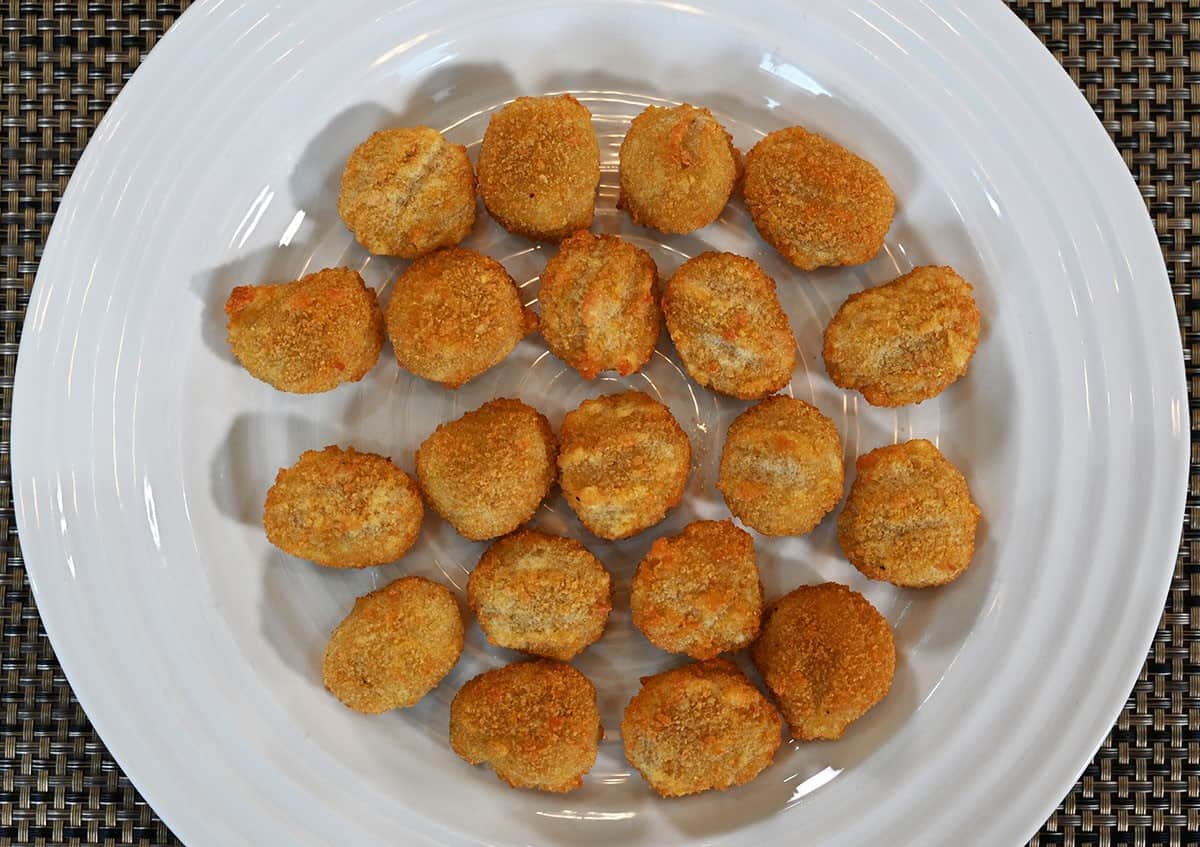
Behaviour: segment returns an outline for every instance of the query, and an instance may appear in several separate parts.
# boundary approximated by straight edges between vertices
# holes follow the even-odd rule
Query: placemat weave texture
[[[9,475],[9,439],[13,378],[21,325],[48,230],[71,171],[108,106],[148,52],[189,2],[121,2],[1,0],[0,195],[0,599],[0,845],[171,845],[179,843],[140,797],[95,734],[60,669],[42,627],[27,584],[14,518]],[[1200,428],[1200,334],[1195,330],[1200,313],[1200,1],[1122,0],[1118,2],[1009,0],[1009,6],[1043,41],[1083,90],[1135,176],[1155,223],[1170,273],[1192,397],[1192,432]],[[1085,774],[1030,844],[1039,845],[1200,845],[1200,495],[1200,447],[1193,445],[1191,486],[1183,538],[1169,599],[1145,667],[1121,716]]]

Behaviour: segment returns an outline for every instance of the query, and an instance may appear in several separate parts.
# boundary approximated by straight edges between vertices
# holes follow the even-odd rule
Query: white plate
[[[1059,802],[1110,726],[1141,665],[1162,605],[1179,536],[1187,463],[1186,397],[1176,324],[1159,250],[1139,195],[1102,128],[1054,60],[1000,3],[895,2],[515,2],[357,0],[337,3],[199,2],[172,28],[110,110],[76,171],[53,227],[26,322],[18,367],[12,461],[22,545],[41,613],[65,670],[98,731],[155,809],[188,844],[771,844],[839,844],[1018,844]],[[335,192],[344,157],[371,129],[426,122],[476,150],[490,111],[516,95],[571,90],[593,110],[606,164],[595,230],[620,232],[652,250],[664,273],[706,247],[754,256],[777,278],[802,354],[791,390],[833,415],[844,436],[849,470],[857,453],[910,436],[932,437],[965,472],[985,516],[973,568],[951,587],[917,593],[868,582],[838,556],[832,518],[806,539],[757,541],[769,596],[825,578],[865,591],[896,626],[900,658],[893,692],[838,743],[788,744],[762,778],[741,789],[673,801],[657,800],[622,758],[618,717],[640,676],[675,663],[632,631],[626,607],[628,576],[654,536],[726,511],[712,489],[725,426],[740,407],[688,384],[666,339],[648,372],[619,382],[662,393],[693,439],[696,460],[686,503],[659,528],[620,545],[591,540],[555,497],[535,522],[581,536],[618,576],[618,606],[605,639],[576,662],[598,685],[607,736],[584,789],[562,796],[513,791],[448,750],[447,703],[464,679],[514,657],[487,647],[475,625],[458,668],[417,708],[373,718],[352,714],[322,690],[318,665],[327,635],[357,595],[404,572],[426,573],[461,586],[480,551],[431,517],[416,550],[398,564],[364,572],[333,573],[275,552],[258,526],[263,496],[277,468],[331,441],[389,454],[410,469],[414,449],[432,428],[496,395],[522,395],[558,422],[569,407],[618,383],[586,384],[529,338],[502,366],[451,394],[400,373],[388,351],[364,381],[317,397],[281,395],[238,369],[224,343],[222,305],[231,287],[348,263],[385,290],[402,263],[366,256],[336,219]],[[873,159],[895,187],[900,209],[883,254],[861,268],[805,274],[788,267],[754,235],[740,201],[701,233],[662,240],[614,211],[616,150],[628,120],[650,101],[709,105],[746,149],[765,131],[801,122]],[[985,330],[969,375],[934,401],[896,411],[873,409],[830,384],[819,359],[820,329],[846,294],[923,263],[951,263],[976,284]],[[468,243],[502,259],[533,300],[548,250],[507,235],[484,217]]]

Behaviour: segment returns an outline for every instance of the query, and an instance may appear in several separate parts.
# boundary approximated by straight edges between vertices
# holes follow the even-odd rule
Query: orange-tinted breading
[[[616,236],[604,235],[598,237],[583,229],[563,241],[556,256],[547,263],[540,279],[541,331],[551,352],[590,380],[603,370],[615,370],[623,376],[635,372],[651,358],[660,333],[661,315],[657,300],[657,269],[649,254]]]
[[[450,743],[456,753],[471,764],[488,763],[498,777],[512,787],[555,792],[568,792],[582,785],[582,777],[594,765],[603,733],[593,683],[573,667],[560,662],[541,660],[512,664],[486,672],[465,683],[450,706]]]
[[[465,538],[481,541],[510,533],[533,515],[555,480],[556,440],[548,420],[536,410],[516,399],[501,398],[491,401],[451,422],[440,425],[421,445],[415,458],[419,483],[430,505]]]
[[[643,678],[641,688],[626,707],[621,727],[626,758],[656,792],[665,797],[677,797],[714,789],[722,790],[751,781],[770,765],[781,742],[781,719],[770,703],[729,660],[711,659]]]
[[[384,130],[373,134],[352,152],[343,171],[337,206],[340,217],[362,246],[372,253],[412,258],[461,242],[473,228],[476,211],[475,177],[464,146],[449,144],[437,130],[422,126]]]
[[[263,521],[269,542],[290,554],[330,567],[358,568],[391,562],[403,556],[416,541],[425,511],[417,485],[407,474],[383,456],[330,446],[320,451],[306,451],[292,467],[280,470],[266,497]]]
[[[848,560],[868,577],[907,587],[927,587],[945,584],[959,577],[971,563],[980,511],[971,497],[965,478],[929,440],[919,439],[879,448],[857,458],[857,475],[838,521],[838,540]]]
[[[400,366],[427,379],[454,389],[502,361],[537,324],[536,314],[524,308],[515,282],[498,261],[465,248],[453,248],[433,253],[414,262],[397,279],[386,313],[386,328]]]
[[[492,115],[480,148],[478,171],[480,194],[489,213],[507,230],[535,240],[558,240],[591,225],[599,179],[599,148],[588,109],[574,97],[565,95],[518,98]]]
[[[631,607],[633,623],[653,644],[667,651],[686,654],[695,659],[709,659],[727,651],[734,651],[749,645],[759,632],[763,606],[763,595],[752,537],[729,521],[699,521],[688,525],[680,535],[656,539],[632,578]]]
[[[861,264],[873,258],[881,249],[895,213],[895,197],[885,177],[871,164],[825,137],[796,126],[769,133],[750,150],[745,159],[744,199],[759,233],[795,266],[807,271],[820,267]]]
[[[226,303],[228,341],[234,355],[250,374],[282,391],[307,394],[328,391],[343,383],[358,381],[376,364],[383,343],[384,325],[374,290],[366,286],[358,272],[343,268],[321,270],[292,282],[270,285],[253,285],[234,287]]]
[[[348,707],[370,715],[414,705],[440,682],[457,662],[463,648],[464,624],[456,599],[446,587],[423,578],[409,575],[357,599],[350,614],[335,629],[325,651],[322,670],[325,687]]]
[[[826,368],[833,382],[841,387],[861,391],[871,405],[890,407],[922,402],[935,396],[965,374],[977,344],[980,330],[980,313],[972,295],[972,286],[949,267],[921,266],[889,283],[851,295],[839,309],[825,331],[823,354]]]
[[[896,656],[893,634],[887,620],[861,595],[838,583],[801,586],[768,606],[761,633],[752,650],[754,662],[788,723],[793,737],[802,740],[837,739],[849,724],[863,715],[887,694],[894,675]]]

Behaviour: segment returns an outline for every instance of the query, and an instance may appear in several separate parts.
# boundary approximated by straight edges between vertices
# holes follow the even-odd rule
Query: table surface
[[[1,8],[0,195],[0,596],[0,845],[170,845],[179,843],[137,793],[94,732],[57,663],[29,591],[14,518],[8,461],[13,378],[22,322],[49,227],[70,174],[102,115],[146,54],[189,2],[4,0]],[[1048,47],[1084,92],[1135,177],[1155,223],[1171,279],[1189,385],[1199,379],[1196,324],[1200,301],[1200,0],[1049,0],[1009,0],[1008,4]],[[1191,487],[1173,584],[1146,664],[1117,723],[1076,786],[1033,839],[1032,845],[1200,845],[1200,525],[1200,449],[1193,445]],[[1190,403],[1193,432],[1200,426],[1200,404]]]

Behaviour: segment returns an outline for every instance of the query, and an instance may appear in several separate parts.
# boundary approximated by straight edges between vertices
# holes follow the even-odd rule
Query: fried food
[[[485,552],[468,579],[468,602],[490,644],[566,661],[600,638],[612,606],[612,579],[598,559],[576,540],[525,529],[499,539]]]
[[[598,143],[593,130],[590,111],[574,97],[566,95],[518,98],[492,115],[479,152],[478,172],[480,193],[488,211],[506,230],[536,240],[556,241],[591,225],[600,175]]]
[[[729,428],[720,460],[718,486],[731,513],[747,525],[766,535],[803,535],[814,529],[842,498],[844,482],[841,438],[833,422],[812,405],[790,397],[776,394],[739,414]]]
[[[603,733],[593,683],[572,666],[555,661],[538,660],[512,664],[477,675],[460,689],[450,706],[450,743],[456,753],[471,764],[489,764],[498,777],[513,788],[528,788],[551,792],[566,792],[582,786],[582,777],[594,765]]]
[[[730,521],[699,521],[688,525],[680,535],[656,539],[633,577],[631,591],[632,622],[652,644],[670,652],[684,653],[695,659],[706,659],[747,646],[758,635],[763,607],[763,595],[752,538]]]
[[[891,407],[921,402],[935,396],[965,374],[977,344],[980,328],[980,313],[972,295],[972,286],[949,267],[919,267],[888,284],[850,295],[825,330],[823,356],[829,376],[838,387],[859,390],[871,405]]]
[[[793,737],[802,740],[838,739],[849,725],[886,696],[893,679],[896,657],[893,635],[886,619],[861,595],[838,583],[801,586],[768,606],[760,636],[751,650],[755,664],[788,723]]]
[[[454,389],[502,361],[537,324],[537,315],[523,307],[515,282],[499,262],[469,249],[449,248],[416,260],[399,276],[386,312],[387,331],[400,366],[424,378]]]
[[[660,522],[682,497],[690,468],[691,448],[688,438],[667,407],[642,392],[632,391],[587,400],[565,417],[561,430],[561,449],[558,459],[561,487],[566,500],[585,527],[603,539],[627,538]]]
[[[540,301],[542,306],[541,331],[551,352],[576,370],[586,379],[593,379],[600,371],[615,370],[623,376],[635,372],[651,358],[660,333],[661,315],[657,301],[657,268],[648,253],[613,235],[595,236],[583,229],[563,241],[556,256],[547,263],[541,277]]]
[[[555,480],[556,440],[548,420],[536,410],[518,400],[503,398],[491,401],[456,420],[439,426],[421,445],[416,454],[416,467],[419,484],[430,505],[464,537],[475,541],[493,538],[513,531],[532,516]]]
[[[340,217],[362,246],[374,254],[416,258],[439,248],[458,244],[471,232],[476,216],[475,176],[464,146],[451,144],[435,129],[420,126],[385,130],[374,133],[351,153],[343,172],[337,206]]]
[[[643,678],[641,688],[626,707],[621,727],[626,758],[660,796],[677,797],[713,789],[722,790],[749,782],[770,765],[781,742],[781,718],[769,702],[729,660],[711,659]]]
[[[443,679],[456,663],[463,649],[464,625],[457,601],[447,587],[420,577],[408,575],[357,599],[351,612],[335,629],[325,651],[322,670],[325,687],[345,705],[358,712],[373,714],[414,705]]]
[[[895,197],[885,177],[872,165],[836,143],[796,125],[768,134],[747,153],[745,164],[744,199],[760,235],[797,268],[811,270],[819,267],[861,264],[873,258],[881,249],[895,213]]]
[[[233,354],[251,375],[282,391],[305,394],[328,391],[343,383],[359,381],[376,363],[383,343],[384,325],[374,289],[366,286],[358,272],[345,268],[323,270],[284,284],[239,286],[233,289],[225,305],[228,339]]]
[[[269,542],[290,554],[328,567],[359,568],[392,562],[404,555],[416,541],[425,512],[417,485],[407,474],[383,456],[330,446],[318,451],[305,451],[292,467],[280,470],[266,497],[263,521]]]
[[[975,535],[980,512],[970,495],[965,478],[929,440],[918,439],[879,448],[857,458],[857,475],[838,521],[838,539],[846,558],[867,577],[913,588],[942,585],[956,579],[968,568],[974,552]]]
[[[662,303],[668,331],[686,370],[699,385],[742,399],[756,399],[778,390],[788,383],[797,360],[795,341],[786,316],[777,298],[775,282],[752,260],[729,253],[705,252],[682,264],[667,284]]]
[[[729,134],[707,109],[685,104],[668,108],[649,106],[632,121],[620,148],[620,207],[627,209],[635,223],[669,233],[682,234],[704,227],[719,218],[741,176],[741,158]]]

